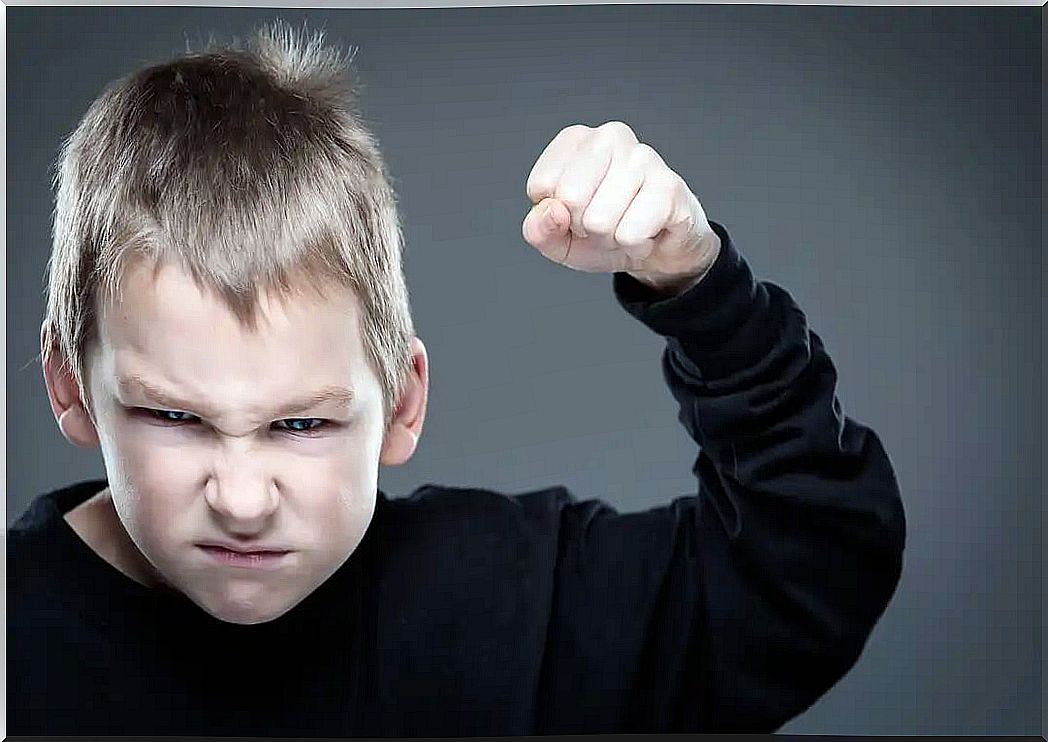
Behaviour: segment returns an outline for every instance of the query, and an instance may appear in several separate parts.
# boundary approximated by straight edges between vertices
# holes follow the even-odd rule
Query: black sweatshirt
[[[875,432],[845,415],[835,394],[836,370],[820,339],[785,289],[757,279],[722,226],[714,223],[723,248],[707,277],[680,295],[664,299],[623,272],[612,275],[614,296],[626,311],[667,340],[661,364],[683,425],[700,448],[694,466],[698,493],[646,511],[622,514],[600,501],[577,501],[563,486],[516,494],[426,484],[402,499],[380,492],[371,528],[347,562],[309,597],[272,622],[244,626],[217,621],[178,593],[151,590],[117,571],[80,540],[61,515],[105,487],[105,480],[84,482],[37,497],[8,534],[8,733],[13,734],[227,735],[236,736],[437,736],[666,731],[772,732],[815,702],[853,666],[898,585],[906,530],[904,510],[889,457]]]

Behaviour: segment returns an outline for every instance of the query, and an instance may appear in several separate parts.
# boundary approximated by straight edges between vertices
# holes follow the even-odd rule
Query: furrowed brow
[[[337,386],[328,386],[280,407],[273,413],[273,417],[283,417],[302,413],[324,404],[329,403],[333,406],[345,409],[350,407],[355,396],[351,389]]]
[[[347,409],[351,406],[355,397],[353,390],[345,387],[337,386],[327,386],[283,405],[271,413],[272,417],[277,418],[300,414],[324,404],[330,404],[338,408]],[[181,411],[199,412],[206,415],[212,412],[208,409],[182,399],[157,387],[136,374],[117,377],[117,385],[123,389],[136,390],[148,400],[165,408]]]
[[[155,386],[136,374],[117,377],[117,385],[121,390],[136,391],[148,401],[168,409],[183,411],[188,411],[198,407],[195,404],[181,399]],[[197,410],[201,412],[208,412],[208,410]]]

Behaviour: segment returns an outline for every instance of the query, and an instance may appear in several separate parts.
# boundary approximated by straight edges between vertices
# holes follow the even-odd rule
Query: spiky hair
[[[246,43],[216,44],[140,70],[111,83],[91,105],[73,133],[64,142],[54,172],[55,205],[46,315],[42,330],[42,354],[60,353],[88,405],[86,356],[96,335],[100,301],[119,300],[121,276],[131,256],[178,264],[201,286],[217,294],[246,326],[254,326],[263,291],[287,295],[296,287],[334,285],[352,288],[361,306],[361,340],[383,390],[383,415],[386,426],[411,362],[409,342],[414,332],[402,265],[402,237],[393,188],[374,136],[365,127],[355,106],[359,85],[349,65],[353,55],[324,44],[323,32],[298,32],[278,20],[257,28]]]

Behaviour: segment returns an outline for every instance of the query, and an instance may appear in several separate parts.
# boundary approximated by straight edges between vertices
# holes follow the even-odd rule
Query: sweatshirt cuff
[[[756,280],[747,262],[734,245],[726,229],[718,223],[710,220],[710,225],[721,241],[721,250],[705,277],[678,295],[666,298],[625,272],[613,273],[613,289],[616,299],[627,312],[654,332],[668,339],[668,347],[680,356],[685,366],[701,380],[709,381],[723,379],[756,365],[771,349],[777,339],[779,323],[767,289]]]

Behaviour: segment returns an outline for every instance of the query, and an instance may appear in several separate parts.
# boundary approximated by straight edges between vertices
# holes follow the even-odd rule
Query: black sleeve
[[[624,272],[613,275],[614,294],[626,311],[667,340],[662,359],[663,375],[680,407],[679,419],[700,449],[693,469],[699,493],[644,512],[621,514],[599,501],[567,501],[561,506],[554,593],[535,713],[538,732],[771,732],[812,705],[853,666],[893,594],[901,573],[906,527],[903,506],[891,462],[875,432],[845,415],[835,394],[836,370],[822,343],[788,293],[773,283],[757,281],[722,225],[712,223],[722,242],[721,252],[706,278],[676,297],[662,298]]]

